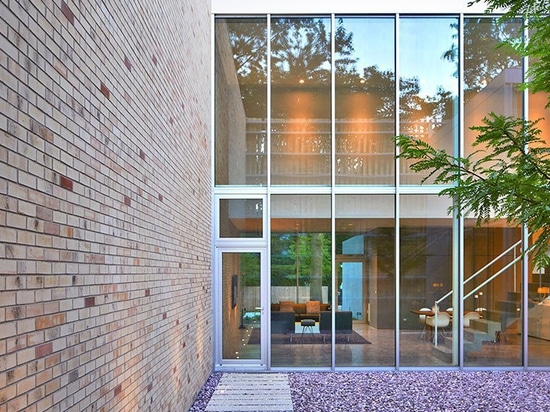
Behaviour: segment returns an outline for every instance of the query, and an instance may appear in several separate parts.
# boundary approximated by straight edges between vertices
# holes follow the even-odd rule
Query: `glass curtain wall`
[[[395,197],[391,195],[336,195],[335,226],[336,282],[335,361],[336,366],[395,366],[395,289],[396,279],[395,256]]]
[[[391,17],[344,17],[339,19],[336,33],[335,62],[335,83],[336,153],[335,180],[337,185],[393,185],[395,178],[395,147],[392,139],[395,135],[395,55],[394,51],[395,39],[395,19]]]
[[[527,286],[528,302],[528,332],[529,336],[528,351],[528,364],[531,366],[546,366],[550,365],[550,357],[548,353],[550,349],[550,267],[542,268],[535,268],[530,264],[528,272],[528,282]],[[550,146],[550,108],[545,108],[549,98],[548,94],[542,93],[530,94],[529,109],[529,119],[541,119],[537,126],[542,130],[541,137],[545,138],[545,147]],[[534,233],[532,237],[536,238],[538,234]]]
[[[457,323],[453,305],[454,278],[453,263],[454,248],[453,239],[453,222],[446,211],[451,204],[449,199],[431,195],[402,195],[400,201],[401,217],[399,221],[400,311],[400,366],[434,366],[455,365],[458,351],[455,327]]]
[[[269,287],[270,367],[369,367],[496,366],[550,366],[550,310],[550,270],[526,268],[518,258],[522,229],[497,218],[479,227],[472,215],[456,221],[447,212],[452,200],[439,197],[432,178],[412,173],[406,161],[395,159],[396,149],[391,138],[398,133],[423,139],[437,148],[458,155],[474,154],[475,133],[469,126],[480,125],[489,112],[513,116],[549,117],[545,95],[529,95],[516,88],[523,78],[523,62],[506,49],[495,46],[520,29],[520,22],[501,24],[496,17],[482,16],[323,16],[264,16],[215,19],[215,194],[232,199],[220,201],[218,211],[220,243],[233,246],[261,242],[272,257]],[[252,197],[266,196],[271,223],[263,228],[254,217],[258,201],[234,197],[241,190]],[[550,129],[547,119],[539,124],[547,136]],[[529,298],[528,313],[522,313],[521,302]],[[239,321],[229,312],[220,322]]]
[[[406,17],[399,20],[399,72],[400,76],[399,105],[399,133],[424,140],[437,149],[445,150],[449,153],[455,153],[458,141],[458,30],[458,19],[454,17]],[[405,184],[420,184],[427,176],[409,170],[410,161],[402,159],[400,163],[400,183]],[[430,184],[433,180],[430,176],[425,182]]]
[[[330,330],[321,327],[330,316],[333,299],[331,259],[332,242],[331,229],[331,210],[330,195],[273,195],[271,199],[271,350],[272,366],[331,367],[331,357]]]
[[[215,127],[215,165],[214,176],[216,186],[240,186],[247,185],[264,187],[267,183],[267,126],[266,122],[267,106],[267,18],[218,18],[215,27]]]
[[[477,226],[477,219],[469,217],[465,219],[464,242],[464,273],[465,277],[464,296],[464,309],[469,319],[464,331],[464,366],[522,366],[522,322],[521,318],[522,274],[521,243],[521,228],[508,226],[504,220],[495,220],[481,226]]]
[[[273,17],[271,21],[271,181],[272,185],[330,185],[331,177],[331,19],[322,17],[304,18]]]

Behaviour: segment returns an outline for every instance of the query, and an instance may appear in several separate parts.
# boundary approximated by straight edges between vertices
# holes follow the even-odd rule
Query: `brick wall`
[[[0,411],[186,411],[212,369],[210,131],[210,2],[205,0],[141,0],[123,2],[2,0],[0,6],[0,305]]]

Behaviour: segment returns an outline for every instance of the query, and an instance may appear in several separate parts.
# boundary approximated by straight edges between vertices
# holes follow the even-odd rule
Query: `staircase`
[[[521,302],[521,292],[514,291],[506,293],[506,299],[488,302],[490,310],[483,310],[481,319],[471,319],[469,328],[464,328],[463,340],[464,353],[481,350],[484,343],[510,343],[509,335],[522,333],[520,316]],[[522,239],[511,246],[464,281],[463,286],[472,281],[501,259],[513,253],[514,259],[501,267],[472,289],[462,297],[464,302],[500,276],[504,274],[523,258],[521,251]],[[450,331],[446,331],[445,335],[435,340],[433,348],[434,354],[447,361],[453,356],[453,347],[458,347]],[[535,304],[530,302],[536,302],[540,297],[538,290],[541,286],[547,286],[550,282],[543,282],[539,275],[538,279],[533,278],[533,283],[528,284],[526,290],[528,301],[528,308],[532,308]],[[434,302],[438,305],[453,294],[453,289]]]
[[[495,301],[495,309],[484,311],[481,319],[470,321],[470,328],[464,328],[464,348],[465,352],[472,350],[480,350],[483,342],[499,342],[506,343],[507,336],[506,331],[520,318],[521,297],[521,293],[517,292],[508,292],[507,296],[507,300]]]
[[[508,292],[506,300],[494,301],[494,309],[483,311],[481,319],[474,319],[470,320],[470,327],[464,329],[464,353],[481,350],[484,343],[506,343],[508,340],[507,332],[513,331],[517,333],[516,324],[520,317],[521,293],[517,292]],[[454,338],[449,330],[443,336],[439,338],[439,344],[433,347],[434,353],[440,358],[449,361],[452,354],[453,342]]]

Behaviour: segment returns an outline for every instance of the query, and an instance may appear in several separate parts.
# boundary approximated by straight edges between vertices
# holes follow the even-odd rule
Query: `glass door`
[[[262,249],[226,250],[219,251],[219,266],[218,273],[221,296],[219,300],[218,315],[221,327],[219,338],[220,358],[222,366],[229,365],[233,367],[238,364],[248,367],[252,366],[265,367],[265,319],[264,294],[262,290],[262,273],[265,267],[265,253]]]

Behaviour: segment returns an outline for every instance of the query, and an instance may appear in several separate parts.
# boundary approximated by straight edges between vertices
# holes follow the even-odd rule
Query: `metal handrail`
[[[523,252],[518,256],[506,265],[467,294],[463,296],[463,300],[465,300],[476,292],[499,276],[505,271],[523,258]],[[524,239],[521,239],[512,245],[498,256],[484,266],[463,282],[463,286],[470,281],[482,273],[512,250],[521,245]],[[440,298],[435,301],[434,312],[435,323],[434,332],[434,346],[438,347],[438,313],[439,303],[451,296],[454,290],[452,288],[450,291]]]
[[[521,244],[523,240],[520,240],[514,244],[504,251],[498,256],[484,266],[463,282],[463,286],[464,285],[482,273],[492,265],[505,256],[509,252],[514,249]],[[434,302],[437,305],[444,300],[450,296],[451,296],[454,290],[452,288],[449,292]],[[488,282],[484,282],[476,288],[466,296],[463,298],[465,299],[470,296],[486,284]],[[514,262],[521,258],[521,253],[519,257],[515,259]]]
[[[520,240],[501,253],[501,254],[488,263],[483,267],[463,282],[463,286],[464,285],[476,277],[487,269],[497,261],[502,258],[509,252],[514,249],[522,243],[523,241],[521,238]]]

